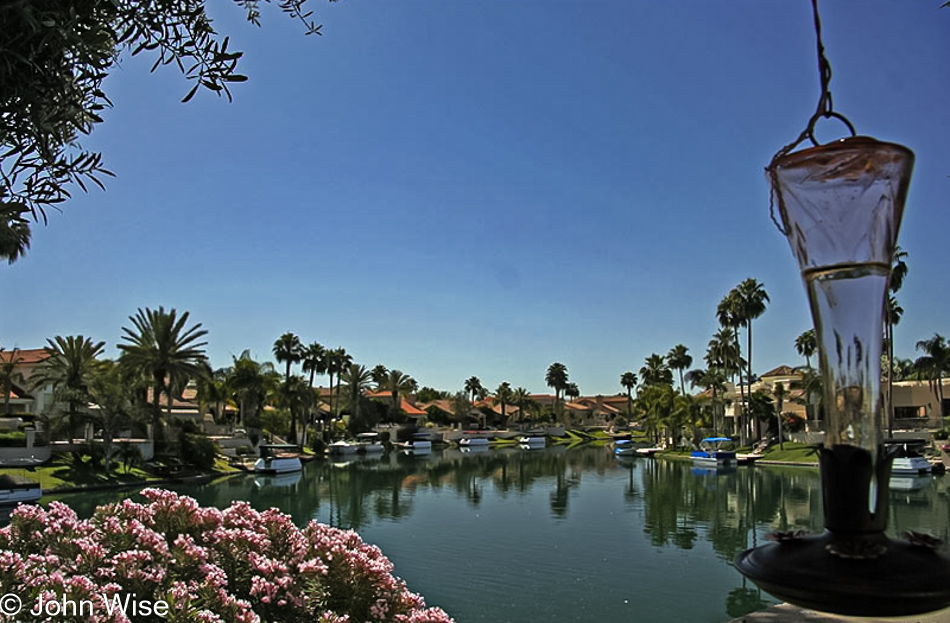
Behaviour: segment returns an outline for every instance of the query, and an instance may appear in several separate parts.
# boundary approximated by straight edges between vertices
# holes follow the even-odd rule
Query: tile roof
[[[35,364],[45,360],[49,356],[45,349],[16,349],[16,353],[20,364],[24,365]],[[14,349],[5,349],[0,352],[0,361],[9,362],[13,355]]]

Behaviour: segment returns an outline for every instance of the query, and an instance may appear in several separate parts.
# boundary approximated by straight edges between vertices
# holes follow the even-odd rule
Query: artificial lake
[[[459,623],[495,623],[620,621],[720,623],[778,602],[735,572],[732,563],[739,551],[765,543],[765,535],[776,530],[823,530],[818,468],[758,466],[721,471],[694,468],[689,462],[659,458],[615,459],[610,446],[586,445],[577,447],[555,446],[542,449],[488,448],[470,453],[455,448],[420,456],[392,452],[372,458],[307,463],[302,473],[268,477],[241,475],[207,485],[179,485],[167,487],[197,499],[201,504],[222,507],[243,499],[258,509],[279,507],[301,525],[312,519],[358,531],[364,540],[378,545],[395,564],[395,573],[430,604],[442,607]],[[950,475],[894,480],[890,492],[889,534],[920,530],[950,542]],[[56,496],[86,517],[96,505],[135,495],[129,492],[108,491]]]

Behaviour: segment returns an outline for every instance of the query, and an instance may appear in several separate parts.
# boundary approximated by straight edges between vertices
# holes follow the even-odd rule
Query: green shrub
[[[184,434],[181,447],[183,460],[199,469],[206,470],[213,468],[217,453],[217,448],[214,442],[204,435],[196,434]]]
[[[8,433],[0,433],[0,447],[26,447],[26,434],[23,432],[10,432]]]

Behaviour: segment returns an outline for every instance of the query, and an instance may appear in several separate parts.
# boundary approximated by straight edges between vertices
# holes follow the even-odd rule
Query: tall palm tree
[[[564,389],[564,395],[572,400],[576,400],[581,394],[579,388],[575,382],[569,382]]]
[[[23,358],[18,349],[15,348],[4,356],[2,347],[0,350],[0,386],[0,390],[4,395],[4,411],[8,416],[11,411],[11,395],[15,385],[22,385],[26,382],[23,375],[17,368],[23,360]]]
[[[5,259],[11,264],[23,256],[30,246],[31,238],[31,231],[29,221],[24,215],[28,211],[22,204],[11,202],[0,201],[0,259]]]
[[[246,426],[250,428],[260,428],[260,415],[269,396],[273,394],[279,386],[280,375],[274,368],[271,362],[258,362],[253,359],[249,350],[244,350],[239,357],[233,357],[232,365],[228,370],[228,383],[234,393],[239,410],[239,419]]]
[[[771,301],[762,284],[753,278],[746,278],[737,288],[739,302],[739,316],[746,329],[747,345],[746,353],[747,379],[751,387],[753,376],[753,359],[752,355],[753,337],[753,321],[762,315],[766,309],[766,303]]]
[[[400,396],[414,391],[417,387],[416,381],[410,376],[397,369],[392,369],[388,374],[382,387],[378,388],[382,391],[389,391],[391,394],[391,405],[393,422],[395,422],[397,417],[400,412]]]
[[[495,391],[492,401],[492,405],[501,405],[501,414],[504,421],[507,421],[507,414],[506,409],[509,404],[512,404],[514,397],[514,393],[509,382],[506,381],[501,383]]]
[[[100,364],[98,358],[103,352],[105,342],[94,342],[89,338],[80,336],[59,336],[47,341],[47,345],[44,349],[48,357],[39,365],[31,380],[35,388],[51,385],[53,389],[54,400],[67,403],[67,412],[68,434],[71,439],[82,413],[81,408],[89,402],[89,393],[88,389],[91,378]]]
[[[569,375],[567,367],[563,364],[558,362],[553,362],[547,369],[545,377],[545,384],[555,390],[555,411],[559,417],[561,414],[561,406],[560,404],[562,392],[566,389],[569,381]]]
[[[668,385],[672,386],[673,378],[673,374],[668,365],[666,359],[662,356],[655,353],[646,358],[644,366],[641,367],[639,372],[642,384],[643,386],[654,385]]]
[[[712,423],[714,432],[718,432],[717,421],[721,421],[719,405],[720,405],[719,397],[725,392],[726,386],[726,376],[720,368],[716,367],[711,367],[707,369],[694,369],[686,373],[685,377],[690,383],[692,387],[701,387],[706,391],[710,392],[711,399]]]
[[[221,425],[224,421],[226,407],[231,395],[231,391],[228,385],[227,370],[222,368],[214,371],[206,359],[202,364],[200,374],[195,378],[196,384],[196,397],[198,401],[202,415],[210,410],[213,414],[215,422]]]
[[[725,369],[738,375],[738,385],[740,392],[740,402],[737,409],[737,427],[740,432],[741,439],[745,442],[745,415],[746,399],[742,365],[739,361],[741,357],[741,349],[739,337],[739,329],[743,323],[741,311],[741,300],[737,288],[733,288],[720,302],[717,307],[717,317],[721,328],[730,330],[735,350],[735,360],[723,361],[726,365]]]
[[[328,351],[327,357],[327,372],[329,376],[330,386],[331,412],[338,416],[339,414],[339,388],[340,382],[339,377],[340,373],[353,363],[352,358],[342,346]],[[336,392],[333,391],[334,387],[333,383],[334,375],[337,379],[336,388]]]
[[[691,365],[693,361],[692,357],[688,354],[688,348],[682,344],[678,344],[671,349],[667,355],[667,363],[670,369],[678,371],[680,386],[680,391],[685,396],[684,371]]]
[[[327,371],[327,352],[325,348],[317,342],[313,342],[303,348],[302,361],[302,368],[304,372],[309,374],[309,383],[312,388],[314,383],[314,378],[316,374],[325,374]]]
[[[190,313],[186,311],[179,316],[175,308],[166,312],[161,305],[157,310],[139,309],[136,315],[130,317],[134,328],[122,327],[124,344],[119,344],[123,365],[150,377],[153,383],[152,414],[155,437],[160,441],[164,439],[161,423],[160,396],[165,392],[169,411],[172,403],[172,388],[183,387],[187,379],[200,373],[205,352],[203,348],[207,343],[199,340],[208,333],[199,323],[190,327],[186,327]]]
[[[636,374],[631,371],[625,371],[620,378],[620,383],[627,391],[627,415],[629,418],[632,413],[632,402],[633,404],[632,392],[638,381]]]
[[[945,373],[950,372],[950,345],[943,336],[936,334],[931,338],[918,341],[916,345],[917,350],[922,351],[926,354],[916,360],[915,365],[924,377],[928,379],[938,403],[938,408],[941,417],[945,417],[943,387],[942,380]]]
[[[341,374],[341,380],[346,386],[348,402],[351,412],[350,427],[352,432],[363,432],[366,427],[361,419],[361,401],[364,391],[369,389],[373,381],[371,372],[362,365],[353,363],[348,366]]]
[[[817,340],[815,330],[812,328],[801,333],[795,340],[795,347],[798,354],[806,358],[806,364],[809,370],[812,368],[810,360],[817,350]]]
[[[470,402],[474,404],[476,397],[484,393],[485,390],[480,380],[477,376],[473,376],[465,381],[464,388],[466,392],[470,397]]]
[[[296,396],[289,386],[291,378],[291,366],[295,363],[299,363],[303,358],[304,354],[304,347],[297,335],[291,332],[286,332],[277,339],[273,346],[273,353],[277,362],[285,364],[285,382],[288,386],[287,390],[287,394],[294,397],[296,401]],[[290,443],[297,443],[296,422],[295,413],[291,412],[291,417],[289,439]]]

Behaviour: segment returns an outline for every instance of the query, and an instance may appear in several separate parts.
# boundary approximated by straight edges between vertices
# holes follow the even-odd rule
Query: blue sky
[[[311,2],[324,36],[310,37],[276,10],[264,10],[262,28],[247,25],[238,7],[214,2],[216,25],[245,56],[240,67],[251,80],[235,86],[233,104],[206,92],[181,105],[189,86],[171,67],[149,74],[150,59],[126,58],[105,85],[114,106],[84,146],[100,151],[116,176],[103,191],[80,192],[36,232],[27,258],[0,269],[0,346],[37,349],[54,335],[84,334],[107,342],[109,356],[137,308],[165,306],[187,311],[209,331],[207,351],[216,368],[247,348],[259,359],[270,359],[273,341],[286,330],[329,347],[343,346],[359,363],[399,368],[425,385],[456,391],[474,374],[490,389],[505,381],[543,393],[546,366],[561,361],[584,394],[619,393],[621,372],[639,369],[646,357],[684,343],[698,366],[716,326],[715,306],[730,289],[749,276],[763,282],[772,302],[754,326],[755,371],[802,362],[792,344],[810,324],[803,288],[787,244],[770,220],[764,167],[778,149],[798,135],[815,108],[819,89],[809,1],[518,0],[505,3],[464,0]],[[936,0],[823,0],[821,9],[835,105],[863,134],[908,145],[918,156],[899,244],[909,252],[910,273],[899,297],[906,314],[896,330],[897,355],[914,358],[916,340],[950,332],[945,274],[950,190],[950,12]],[[819,135],[836,139],[842,130],[829,121]]]

